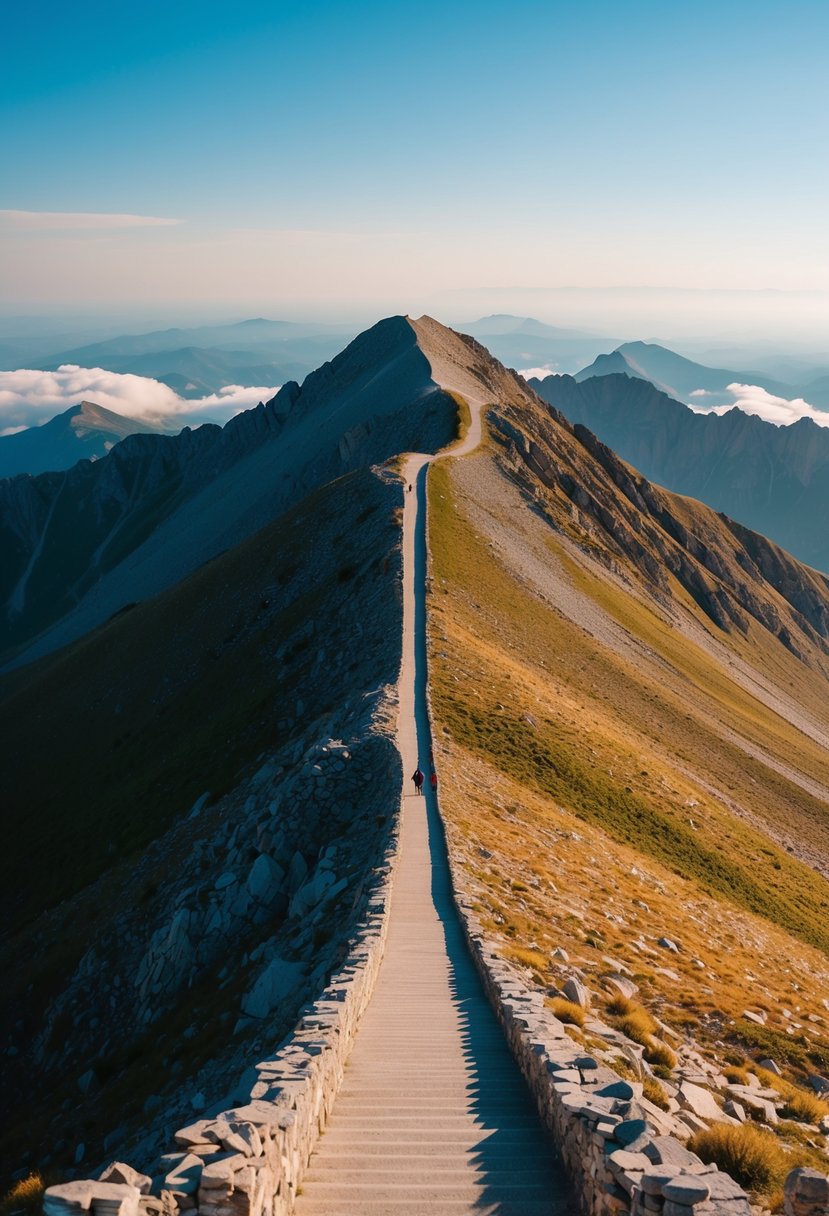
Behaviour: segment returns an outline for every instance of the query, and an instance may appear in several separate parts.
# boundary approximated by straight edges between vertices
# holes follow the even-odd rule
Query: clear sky
[[[480,314],[502,289],[640,286],[738,291],[829,292],[829,105],[827,101],[829,6],[825,0],[565,0],[375,2],[148,0],[135,4],[45,2],[9,6],[4,17],[0,107],[0,304],[6,312],[51,307],[195,302],[250,311],[350,304],[414,310],[421,300],[481,298]]]

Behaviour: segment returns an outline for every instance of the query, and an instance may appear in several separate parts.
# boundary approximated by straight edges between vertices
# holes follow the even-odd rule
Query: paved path
[[[425,696],[426,668],[425,599],[425,481],[429,455],[410,456],[403,475],[415,488],[404,497],[404,648],[401,672],[399,739],[406,782],[400,857],[393,890],[389,936],[376,989],[359,1031],[331,1119],[313,1157],[296,1206],[297,1216],[559,1216],[576,1211],[525,1086],[485,996],[464,943],[452,902],[444,839],[432,792],[418,798],[409,779],[418,762],[428,777],[430,748]],[[480,442],[480,414],[476,408],[468,437],[452,454],[462,455]]]

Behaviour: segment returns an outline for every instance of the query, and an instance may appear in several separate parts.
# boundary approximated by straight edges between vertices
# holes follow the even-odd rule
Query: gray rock
[[[821,1075],[810,1075],[807,1079],[809,1085],[816,1093],[821,1094],[829,1092],[829,1080]]]
[[[621,1144],[626,1147],[631,1145],[641,1137],[648,1135],[649,1129],[647,1122],[642,1119],[629,1119],[618,1124],[615,1130],[615,1139]]]
[[[610,1084],[594,1091],[595,1096],[616,1098],[625,1101],[630,1101],[634,1099],[636,1094],[630,1083],[622,1079],[618,1081]]]
[[[236,880],[236,875],[230,871],[225,871],[217,878],[214,884],[214,888],[218,891],[223,890],[232,885]]]
[[[725,1102],[723,1107],[724,1113],[737,1120],[742,1123],[746,1121],[747,1117],[745,1109],[740,1103],[733,1099],[730,1099]]]
[[[672,940],[666,937],[662,937],[658,939],[657,945],[673,953],[680,953],[680,946]]]
[[[247,890],[253,899],[266,907],[271,907],[277,900],[285,883],[286,877],[284,869],[269,856],[265,853],[261,853],[254,861],[247,878]]]
[[[759,1066],[779,1076],[782,1075],[779,1067],[773,1059],[767,1058],[759,1061]]]
[[[691,1207],[697,1204],[707,1201],[710,1195],[710,1187],[705,1179],[696,1177],[692,1175],[677,1176],[665,1185],[662,1192],[665,1199],[669,1201]]]
[[[792,1170],[787,1177],[784,1186],[784,1194],[787,1202],[786,1206],[787,1212],[791,1201],[805,1201],[819,1209],[822,1205],[824,1212],[829,1206],[829,1177],[816,1170],[802,1167],[798,1167]]]
[[[184,1154],[168,1154],[160,1157],[160,1164],[164,1171],[164,1186],[168,1189],[190,1195],[196,1193],[204,1164],[201,1158],[192,1153]]]
[[[708,1120],[721,1120],[723,1113],[710,1092],[685,1080],[680,1086],[677,1095],[677,1100],[681,1109],[689,1111],[700,1118]]]
[[[625,976],[615,973],[602,977],[602,983],[614,993],[630,999],[636,996],[638,992],[638,985],[632,980]]]
[[[566,999],[584,1008],[589,1007],[590,1000],[588,991],[578,978],[570,977],[563,986],[563,994]]]
[[[116,1161],[110,1164],[100,1175],[100,1182],[118,1183],[137,1188],[141,1195],[149,1195],[152,1183],[152,1179],[147,1175],[140,1173],[128,1164]]]
[[[250,1017],[263,1019],[287,996],[296,988],[303,978],[304,970],[301,964],[287,961],[277,957],[271,960],[259,976],[253,987],[242,1000],[242,1011]]]
[[[699,1164],[699,1159],[676,1140],[672,1137],[665,1136],[653,1137],[649,1146],[644,1150],[654,1164],[674,1170],[675,1175],[679,1170]]]

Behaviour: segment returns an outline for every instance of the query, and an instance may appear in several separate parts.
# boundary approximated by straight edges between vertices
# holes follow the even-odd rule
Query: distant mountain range
[[[617,340],[585,331],[551,326],[534,319],[497,314],[459,325],[458,329],[471,335],[484,344],[491,353],[504,364],[519,370],[533,366],[540,367],[553,366],[558,372],[574,372],[608,348],[617,344]]]
[[[128,418],[89,401],[83,401],[38,427],[32,427],[14,434],[0,437],[0,479],[23,473],[34,474],[68,469],[82,459],[97,460],[103,457],[126,436],[141,433],[155,433],[157,429],[135,419]]]
[[[59,351],[37,362],[37,369],[50,370],[68,364],[152,377],[167,384],[183,397],[200,397],[232,384],[247,386],[283,383],[290,379],[300,379],[339,351],[353,333],[348,326],[305,325],[257,318],[231,325],[168,329],[135,335],[126,335],[87,345]]]
[[[666,394],[687,404],[702,408],[734,403],[734,398],[726,389],[733,383],[757,385],[774,395],[788,399],[803,398],[818,408],[829,408],[829,376],[822,376],[805,385],[792,385],[772,378],[762,372],[714,368],[692,361],[658,344],[628,341],[610,353],[598,355],[593,362],[576,373],[575,380],[581,381],[600,376],[623,374],[649,381]]]
[[[530,382],[536,392],[573,422],[585,426],[650,479],[674,491],[697,498],[778,542],[801,560],[829,572],[829,535],[825,527],[829,512],[829,431],[806,419],[781,428],[735,408],[722,415],[695,413],[638,375],[612,373],[589,377],[552,376]]]

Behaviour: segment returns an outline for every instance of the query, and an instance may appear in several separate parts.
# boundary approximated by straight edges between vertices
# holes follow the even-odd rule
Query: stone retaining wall
[[[383,955],[388,924],[391,891],[399,841],[399,823],[391,836],[368,900],[366,913],[343,966],[332,977],[320,997],[303,1009],[296,1028],[274,1057],[256,1065],[258,1079],[252,1088],[249,1102],[179,1129],[154,1179],[122,1163],[112,1163],[97,1180],[75,1181],[48,1188],[44,1202],[46,1216],[91,1212],[96,1216],[175,1216],[179,1213],[200,1213],[204,1216],[290,1216],[297,1192],[318,1136],[326,1124],[343,1079],[344,1067],[364,1011],[372,995]]]

